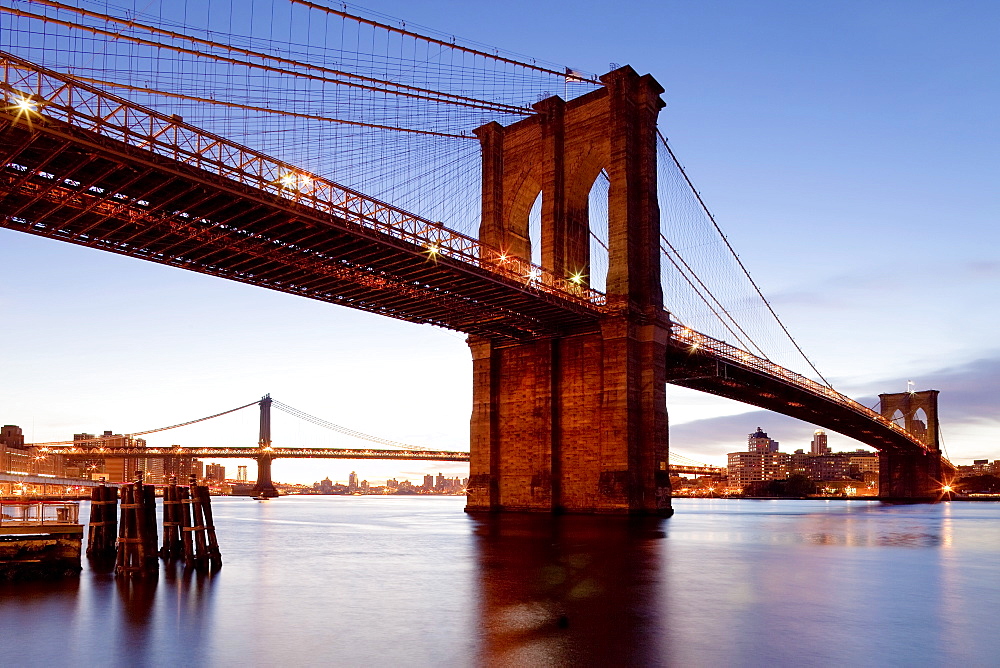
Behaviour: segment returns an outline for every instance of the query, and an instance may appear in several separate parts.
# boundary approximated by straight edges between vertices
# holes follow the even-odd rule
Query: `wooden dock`
[[[0,580],[51,578],[78,575],[81,570],[81,551],[83,527],[79,522],[79,503],[72,501],[56,501],[36,499],[15,499],[11,500],[0,500]]]

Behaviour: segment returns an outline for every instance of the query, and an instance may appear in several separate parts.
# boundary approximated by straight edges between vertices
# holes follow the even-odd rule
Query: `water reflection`
[[[473,518],[479,590],[480,665],[655,665],[659,654],[655,641],[665,607],[658,586],[664,520],[606,517],[511,515]]]
[[[135,630],[139,631],[148,625],[152,618],[153,605],[155,600],[157,581],[156,577],[135,578],[115,577],[116,588],[122,605],[124,621]]]
[[[906,507],[851,502],[795,501],[676,500],[677,514],[668,520],[636,521],[621,517],[467,516],[459,498],[302,497],[268,505],[221,497],[217,518],[227,566],[211,575],[164,564],[154,581],[124,582],[86,562],[80,580],[0,584],[0,656],[20,668],[91,665],[140,666],[383,664],[417,666],[594,665],[743,666],[995,665],[998,647],[995,626],[1000,613],[1000,504],[962,503]]]

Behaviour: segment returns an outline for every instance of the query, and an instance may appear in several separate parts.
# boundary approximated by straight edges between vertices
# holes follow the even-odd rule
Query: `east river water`
[[[211,578],[164,568],[154,584],[129,585],[86,567],[78,581],[0,585],[0,666],[580,666],[1000,666],[1000,503],[955,502],[936,505],[888,506],[862,501],[675,500],[676,515],[668,520],[640,521],[618,518],[465,515],[461,497],[287,497],[266,502],[224,497],[212,499],[225,567]]]

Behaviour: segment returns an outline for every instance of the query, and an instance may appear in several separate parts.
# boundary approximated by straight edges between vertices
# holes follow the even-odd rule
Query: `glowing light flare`
[[[584,279],[584,275],[581,271],[572,275],[569,280],[573,283],[578,285],[582,284]]]
[[[526,277],[529,282],[533,282],[537,280],[541,277],[541,270],[537,268],[533,267],[528,272]]]
[[[38,103],[33,100],[29,97],[21,96],[20,98],[14,101],[14,107],[18,112],[19,114],[24,113],[24,114],[31,113],[38,113]]]
[[[439,255],[441,251],[440,247],[436,244],[431,244],[433,245],[428,246],[426,251],[430,259],[436,259],[438,255]]]
[[[310,176],[306,174],[292,172],[288,172],[278,178],[277,183],[283,188],[287,190],[296,190],[302,192],[310,190],[313,186],[314,179]]]

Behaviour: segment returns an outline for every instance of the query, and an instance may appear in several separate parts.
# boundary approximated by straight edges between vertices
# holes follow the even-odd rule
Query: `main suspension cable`
[[[230,51],[242,55],[320,71],[329,76],[316,75],[238,59],[147,39],[55,18],[0,5],[0,10],[17,16],[54,24],[99,35],[132,42],[144,46],[165,49],[179,53],[218,61],[233,65],[263,70],[280,74],[383,93],[447,104],[521,115],[534,114],[532,109],[496,103],[364,76],[352,73],[321,67],[223,44],[116,18],[112,16],[90,12],[47,0],[34,0],[56,7],[92,15],[106,21],[144,29],[176,39],[181,39]],[[330,78],[330,76],[358,79],[354,81]],[[388,86],[398,90],[377,87]]]
[[[586,77],[574,70],[559,71],[537,65],[501,56],[497,53],[491,53],[460,45],[454,41],[450,42],[419,33],[396,27],[315,3],[305,0],[289,0],[294,4],[301,5],[363,24],[450,49],[552,75],[563,77],[568,81],[584,82],[599,85],[604,85],[596,76]]]
[[[26,443],[25,446],[30,447],[34,447],[68,445],[76,445],[99,442],[104,442],[116,438],[128,438],[161,432],[202,422],[235,412],[251,406],[259,404],[259,400],[231,409],[212,415],[168,426],[142,431],[132,432],[122,435],[102,437],[97,437],[86,439],[66,441],[35,443]]]

